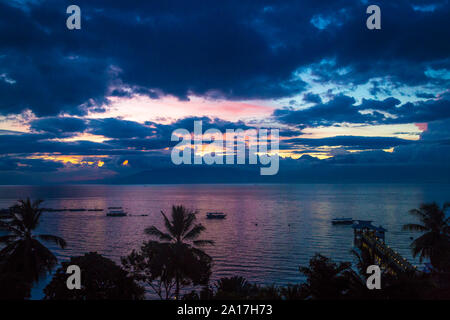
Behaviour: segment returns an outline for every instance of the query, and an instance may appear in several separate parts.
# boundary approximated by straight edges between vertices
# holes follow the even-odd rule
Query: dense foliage
[[[63,262],[61,267],[58,268],[52,280],[44,290],[45,295],[45,299],[80,300],[101,300],[105,299],[122,300],[127,300],[142,299],[144,296],[144,288],[140,287],[125,271],[111,260],[104,257],[95,252],[91,252],[81,256],[73,257],[67,262]],[[82,271],[81,282],[81,289],[68,290],[66,282],[69,275],[65,273],[69,265],[78,265]]]

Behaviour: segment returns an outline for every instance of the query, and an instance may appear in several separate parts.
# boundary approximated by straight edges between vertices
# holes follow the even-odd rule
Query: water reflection
[[[51,246],[61,260],[90,251],[96,251],[118,262],[133,249],[138,248],[147,237],[143,230],[150,225],[163,226],[160,210],[168,212],[173,204],[179,204],[200,211],[199,219],[207,228],[202,238],[214,240],[216,245],[205,250],[214,258],[213,280],[224,276],[241,275],[254,282],[268,284],[284,284],[298,282],[301,278],[297,268],[301,264],[305,265],[315,252],[319,252],[338,260],[351,260],[352,230],[349,226],[332,226],[330,222],[332,218],[344,216],[374,220],[374,224],[387,227],[386,241],[403,255],[412,260],[409,246],[411,233],[401,231],[401,225],[413,221],[407,210],[417,207],[424,201],[437,201],[441,203],[448,200],[450,185],[304,185],[166,185],[144,186],[0,186],[0,207],[7,207],[20,198],[29,197],[46,199],[44,206],[55,208],[106,208],[110,206],[121,206],[133,216],[118,218],[105,218],[105,212],[46,212],[37,232],[56,234],[67,240],[69,246],[64,251]],[[209,211],[222,211],[227,213],[227,220],[206,220],[205,213]]]

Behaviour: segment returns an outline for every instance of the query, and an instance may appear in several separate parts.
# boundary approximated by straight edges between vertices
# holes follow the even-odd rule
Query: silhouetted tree
[[[231,277],[225,277],[218,280],[215,285],[215,289],[214,299],[227,300],[276,300],[281,299],[280,291],[279,288],[273,285],[269,286],[262,286],[255,284],[251,284],[244,278],[240,276],[235,276]]]
[[[121,261],[124,268],[129,274],[133,275],[135,279],[146,284],[162,299],[170,299],[173,295],[173,289],[175,286],[175,270],[172,257],[173,253],[170,244],[165,244],[154,241],[144,242],[139,251],[134,250],[126,257],[122,257]]]
[[[199,290],[193,290],[190,292],[183,295],[183,300],[210,300],[214,299],[215,295],[215,293],[211,287],[209,286],[204,286]]]
[[[216,289],[215,299],[220,299],[241,300],[248,299],[252,292],[253,286],[244,278],[240,276],[234,276],[232,277],[225,277],[218,280],[215,285]]]
[[[39,223],[43,209],[39,207],[42,202],[41,200],[31,202],[28,197],[27,200],[19,200],[17,204],[10,208],[9,213],[6,218],[0,220],[0,226],[7,230],[8,234],[0,237],[0,244],[5,245],[0,252],[0,273],[5,274],[14,274],[22,279],[31,287],[31,283],[38,280],[42,276],[50,272],[57,262],[56,256],[38,240],[40,240],[52,242],[65,249],[66,243],[62,238],[53,235],[43,234],[35,234],[34,232]]]
[[[196,224],[196,212],[190,211],[182,206],[173,206],[170,220],[163,211],[162,214],[166,230],[161,232],[155,225],[145,229],[145,233],[153,237],[157,237],[159,241],[149,241],[144,243],[139,251],[134,250],[129,256],[122,258],[122,263],[127,271],[134,275],[140,281],[147,283],[161,299],[180,298],[180,289],[185,286],[190,285],[207,285],[211,271],[212,258],[197,247],[208,244],[214,244],[209,240],[199,240],[198,237],[205,228],[200,224]]]
[[[150,241],[144,243],[139,251],[133,250],[131,254],[126,257],[122,258],[122,263],[125,269],[138,280],[145,283],[162,299],[170,299],[174,297],[179,298],[179,291],[177,291],[177,283],[180,287],[191,285],[195,286],[200,285],[207,285],[211,272],[211,267],[212,259],[201,251],[183,244],[166,243],[162,243],[154,241]]]
[[[22,300],[30,297],[31,286],[30,282],[25,280],[22,274],[15,273],[0,273],[0,300]]]
[[[138,285],[132,277],[128,276],[127,272],[111,260],[102,256],[94,251],[81,256],[73,257],[67,262],[63,262],[61,267],[57,270],[51,281],[44,290],[46,300],[103,300],[107,299],[120,300],[134,300],[143,298],[145,292],[144,288]],[[76,265],[80,267],[81,271],[81,289],[71,290],[67,288],[66,282],[70,274],[66,274],[67,267],[71,265]]]
[[[306,283],[302,284],[302,289],[307,300],[308,299],[341,299],[347,296],[350,287],[349,278],[349,274],[351,271],[351,263],[347,262],[340,263],[338,264],[333,262],[328,258],[317,253],[313,258],[310,259],[308,267],[299,267],[299,271],[306,276]]]
[[[281,287],[280,289],[280,293],[281,299],[286,300],[305,300],[307,297],[307,293],[301,285],[296,284],[294,285],[289,285],[285,287]]]
[[[436,270],[443,271],[450,271],[450,225],[449,227],[450,218],[446,217],[445,212],[450,207],[450,203],[446,203],[441,209],[436,203],[432,203],[428,204],[422,204],[419,209],[414,209],[410,210],[411,214],[419,218],[421,224],[407,224],[403,226],[403,230],[418,231],[424,233],[423,235],[413,241],[411,245],[413,255],[415,258],[418,254],[421,262],[424,258],[429,258],[431,263]]]

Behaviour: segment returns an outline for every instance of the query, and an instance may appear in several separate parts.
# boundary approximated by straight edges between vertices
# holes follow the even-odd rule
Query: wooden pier
[[[380,267],[384,268],[388,271],[395,274],[400,273],[409,273],[417,271],[415,266],[414,266],[397,252],[388,246],[384,241],[384,234],[386,230],[380,226],[380,227],[373,226],[370,221],[358,221],[353,225],[354,233],[354,244],[361,250],[367,250],[375,259],[375,260]]]

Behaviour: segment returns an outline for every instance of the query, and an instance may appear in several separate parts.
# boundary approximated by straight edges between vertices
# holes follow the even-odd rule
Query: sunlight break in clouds
[[[204,116],[215,117],[230,121],[244,120],[270,116],[274,109],[270,101],[241,101],[213,100],[190,95],[189,101],[181,101],[175,97],[169,96],[162,97],[158,99],[152,99],[146,96],[137,95],[131,98],[115,97],[109,97],[110,105],[105,106],[106,112],[102,113],[94,112],[89,114],[89,118],[103,118],[114,117],[141,122],[145,121],[166,122],[171,122],[170,120],[178,119],[190,116]]]

